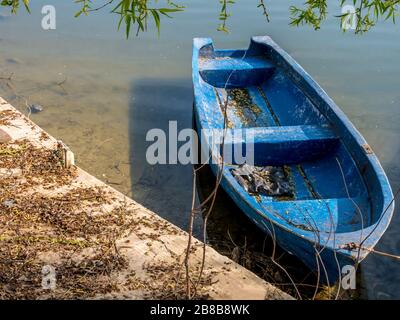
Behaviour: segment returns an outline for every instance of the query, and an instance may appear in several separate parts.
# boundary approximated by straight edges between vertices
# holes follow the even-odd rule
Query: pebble
[[[7,63],[14,64],[21,64],[22,62],[22,61],[16,58],[7,58],[6,61]]]
[[[43,106],[42,106],[38,104],[32,104],[31,106],[30,104],[30,109],[32,113],[38,113],[42,111],[43,111]]]
[[[8,208],[12,208],[15,204],[14,200],[5,200],[3,203],[4,206]]]

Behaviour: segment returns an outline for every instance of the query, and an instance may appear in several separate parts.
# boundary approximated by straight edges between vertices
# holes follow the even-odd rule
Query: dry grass
[[[4,111],[0,111],[0,126],[7,126],[11,125],[12,121],[18,117],[18,113],[14,111],[10,110],[2,110]]]
[[[121,290],[127,291],[138,290],[144,298],[178,299],[184,296],[184,279],[177,276],[177,265],[182,264],[176,256],[167,264],[159,262],[143,265],[147,279],[139,278],[128,266],[129,262],[125,256],[119,252],[117,241],[123,239],[134,232],[137,238],[151,241],[158,241],[161,234],[177,235],[178,231],[166,222],[143,215],[136,215],[134,208],[122,202],[103,187],[94,187],[72,186],[77,174],[76,168],[65,169],[56,150],[36,147],[26,140],[0,145],[0,237],[0,299],[41,299],[45,298],[68,299],[85,299],[116,294]],[[42,289],[42,267],[51,264],[56,270],[57,285],[55,290]],[[200,289],[197,297],[207,298],[206,290]],[[204,277],[203,283],[206,287],[211,278]]]

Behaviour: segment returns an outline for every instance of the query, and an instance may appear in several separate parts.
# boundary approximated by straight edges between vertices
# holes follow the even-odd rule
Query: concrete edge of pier
[[[61,188],[35,188],[35,193],[39,190],[45,194],[51,194],[62,193],[77,186],[90,188],[95,187],[102,188],[114,200],[102,208],[104,214],[118,204],[123,203],[130,208],[129,213],[135,216],[136,221],[142,221],[135,229],[127,233],[116,241],[117,250],[127,261],[126,268],[117,272],[113,272],[112,276],[118,288],[109,292],[96,294],[93,298],[98,299],[143,299],[162,298],[162,294],[152,295],[167,290],[172,290],[167,286],[174,286],[173,279],[181,268],[184,277],[183,257],[187,246],[188,234],[151,211],[102,182],[78,167],[74,166],[76,174],[73,180],[68,185]],[[210,299],[247,299],[255,300],[284,299],[294,299],[273,285],[263,280],[253,273],[207,246],[204,273],[208,278],[208,283],[203,285],[200,291]],[[27,140],[39,148],[57,149],[59,142],[0,97],[0,143],[5,144],[23,140]],[[193,252],[190,257],[190,264],[193,268],[193,277],[195,282],[202,259],[202,243],[195,239],[193,245]],[[128,276],[135,274],[133,282],[139,281],[141,285],[126,285]],[[50,259],[55,259],[42,254],[43,263],[51,263]],[[15,171],[16,179],[24,179],[23,173]],[[8,113],[8,122],[2,124],[1,119]],[[82,201],[82,209],[87,205],[86,201]],[[175,271],[174,275],[169,274],[166,270]],[[152,288],[149,292],[147,285]],[[0,158],[0,167],[2,163]]]

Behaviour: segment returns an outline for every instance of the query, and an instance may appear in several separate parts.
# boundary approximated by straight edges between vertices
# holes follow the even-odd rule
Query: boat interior
[[[246,153],[246,144],[251,136],[254,140],[254,166],[275,166],[284,167],[288,179],[294,186],[294,197],[279,197],[260,195],[252,195],[262,209],[301,229],[340,233],[360,230],[374,223],[373,208],[370,197],[370,192],[355,161],[329,121],[285,72],[282,68],[278,67],[264,55],[256,56],[247,56],[245,50],[219,50],[203,54],[200,50],[199,63],[199,72],[203,92],[209,100],[207,121],[210,128],[224,128],[224,111],[226,107],[225,126],[230,129],[245,129],[246,137],[232,139],[226,142],[224,150],[242,145],[242,154]],[[225,175],[236,188],[242,188],[230,174],[231,170],[239,165],[233,158],[225,164]]]

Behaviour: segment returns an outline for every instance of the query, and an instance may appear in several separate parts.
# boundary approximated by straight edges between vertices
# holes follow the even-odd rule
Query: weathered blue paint
[[[246,156],[246,142],[251,139],[253,143],[254,161],[255,165],[281,165],[284,158],[284,165],[294,164],[305,161],[310,160],[323,155],[329,150],[335,147],[339,141],[338,137],[327,127],[311,125],[303,126],[263,127],[247,128],[242,132],[243,134],[235,136],[232,129],[227,130],[224,149],[225,153],[231,152],[237,148],[236,150],[242,150],[243,156]]]
[[[214,50],[212,40],[207,38],[194,38],[192,65],[195,101],[195,116],[197,129],[223,129],[223,109],[227,94],[227,89],[238,88],[246,89],[251,100],[262,112],[251,121],[246,121],[229,108],[227,114],[231,129],[244,128],[248,134],[254,136],[255,163],[259,165],[287,166],[296,189],[294,199],[281,199],[263,196],[257,197],[249,195],[237,182],[230,172],[236,163],[224,163],[221,185],[236,203],[256,225],[269,234],[274,234],[280,246],[298,257],[313,270],[321,270],[322,281],[333,282],[337,280],[343,265],[354,264],[365,258],[369,251],[364,249],[350,249],[351,243],[362,244],[364,248],[374,247],[390,223],[394,208],[393,195],[387,178],[376,156],[368,146],[365,140],[335,103],[298,63],[267,36],[252,37],[248,50]],[[225,140],[225,149],[237,144],[246,145],[246,139],[239,138]],[[215,164],[221,158],[220,149],[208,149]],[[212,163],[211,167],[215,174],[222,168]],[[317,250],[325,266],[316,257]]]

